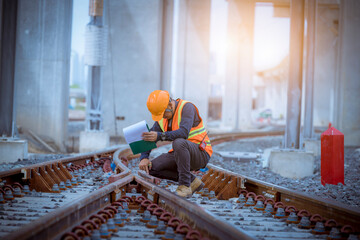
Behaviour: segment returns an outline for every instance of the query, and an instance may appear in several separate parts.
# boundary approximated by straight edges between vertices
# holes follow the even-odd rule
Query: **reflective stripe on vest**
[[[211,156],[213,151],[211,145],[210,140],[208,136],[201,117],[200,116],[199,112],[196,106],[194,105],[195,108],[200,119],[200,123],[195,127],[191,128],[187,139],[188,140],[194,143],[199,144],[200,144],[203,139],[206,143],[206,146],[205,151]],[[179,101],[178,106],[173,116],[172,129],[172,131],[179,129],[181,120],[181,116],[184,105],[189,102],[184,100],[178,99],[175,101]],[[163,118],[158,122],[160,127],[163,132],[166,132],[168,124],[168,120]],[[169,152],[173,151],[171,149]]]

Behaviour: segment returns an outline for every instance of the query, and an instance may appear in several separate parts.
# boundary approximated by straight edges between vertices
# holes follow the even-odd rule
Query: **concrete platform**
[[[311,152],[307,152],[302,150],[284,149],[280,149],[271,151],[269,159],[269,169],[275,173],[277,173],[284,177],[295,179],[300,179],[309,176],[313,175],[315,166],[315,155]]]
[[[314,156],[317,157],[321,155],[321,142],[320,140],[312,139],[304,139],[304,148],[306,152],[313,152]]]
[[[0,139],[0,163],[9,162],[15,162],[19,160],[27,159],[28,157],[28,144],[26,140],[3,138],[5,139]]]
[[[109,134],[105,132],[101,131],[84,131],[80,133],[80,137],[79,152],[82,153],[87,152],[91,152],[99,150],[106,148],[110,146],[110,141]]]

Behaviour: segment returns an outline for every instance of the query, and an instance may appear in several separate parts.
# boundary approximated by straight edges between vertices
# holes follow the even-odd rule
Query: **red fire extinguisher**
[[[340,183],[344,184],[344,134],[335,128],[331,126],[330,122],[328,130],[327,130],[321,134],[321,181],[322,185],[329,184],[338,185],[336,184]]]

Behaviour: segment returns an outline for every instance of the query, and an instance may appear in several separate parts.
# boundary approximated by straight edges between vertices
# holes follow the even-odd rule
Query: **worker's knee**
[[[160,168],[159,164],[155,161],[156,162],[152,162],[151,169],[152,171],[156,171],[156,172],[160,170]]]
[[[172,144],[173,148],[175,152],[182,149],[186,148],[187,144],[187,140],[186,139],[178,138],[179,139],[175,139]]]

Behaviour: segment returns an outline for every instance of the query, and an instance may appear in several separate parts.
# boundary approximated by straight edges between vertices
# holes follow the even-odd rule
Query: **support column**
[[[174,8],[174,0],[163,0],[162,9],[162,32],[161,55],[161,70],[160,89],[170,91],[171,81],[172,54],[173,30]]]
[[[231,130],[234,129],[247,129],[251,127],[252,93],[253,71],[253,43],[254,27],[255,1],[249,0],[229,0],[228,11],[228,30],[227,59],[225,87],[225,95],[223,96],[222,109],[222,128]]]
[[[139,1],[137,0],[113,1],[106,0],[104,3],[104,24],[109,28],[109,34],[107,56],[107,63],[103,69],[103,74],[102,106],[103,112],[104,130],[112,136],[116,136],[123,135],[123,128],[145,119],[150,127],[154,124],[151,115],[146,106],[147,97],[151,92],[164,86],[160,79],[165,79],[166,73],[161,76],[162,50],[163,29],[168,27],[163,26],[163,22],[168,20],[163,19],[164,11],[169,10],[163,1]],[[163,63],[164,71],[168,70]],[[172,24],[168,21],[165,25]],[[164,56],[167,60],[169,56]],[[166,34],[165,38],[170,37]]]
[[[340,30],[339,35],[340,39],[339,50],[339,74],[337,79],[335,89],[337,90],[335,98],[337,103],[335,107],[335,121],[334,126],[344,133],[344,141],[345,146],[360,146],[360,111],[359,102],[360,83],[359,79],[360,73],[360,62],[359,58],[360,54],[360,31],[358,30],[360,25],[360,1],[354,0],[342,0],[340,6],[340,15],[339,24]]]
[[[314,80],[313,84],[314,89],[313,102],[313,127],[328,127],[330,122],[334,125],[334,106],[337,102],[335,95],[336,88],[335,85],[339,62],[339,54],[338,52],[340,39],[339,34],[339,5],[329,3],[327,4],[321,1],[318,1],[317,7],[316,38],[315,59]]]
[[[28,129],[47,140],[52,141],[59,147],[61,151],[66,151],[65,147],[65,143],[67,139],[69,92],[69,80],[71,37],[72,7],[72,0],[19,0],[18,9],[15,74],[15,79],[17,87],[16,91],[17,113],[17,124],[25,130]]]
[[[285,134],[285,148],[294,148],[299,149],[300,140],[301,100],[302,81],[303,59],[303,48],[304,26],[304,0],[291,0],[290,15],[290,49],[289,76],[288,91],[287,106],[287,110]]]
[[[281,176],[296,179],[300,179],[304,177],[314,175],[315,160],[314,153],[305,151],[299,147],[300,137],[301,102],[302,73],[303,69],[303,49],[304,27],[304,6],[305,0],[291,0],[290,19],[290,52],[288,93],[287,106],[287,114],[285,134],[285,149],[274,150],[270,153],[269,162],[269,169],[276,173],[280,174]]]
[[[318,139],[314,139],[313,122],[313,97],[314,81],[315,59],[316,37],[316,27],[317,19],[316,21],[317,5],[317,0],[307,1],[307,20],[306,49],[306,64],[305,87],[305,97],[304,101],[305,105],[304,110],[304,124],[303,141],[305,150],[313,152],[315,156],[320,156],[320,142]]]
[[[80,152],[88,152],[103,149],[109,146],[109,134],[103,131],[102,100],[102,78],[103,66],[106,64],[107,30],[103,25],[103,8],[104,4],[103,0],[89,0],[89,7],[90,23],[86,26],[85,53],[85,62],[88,66],[88,91],[87,98],[86,121],[86,131],[80,133],[80,146],[79,148]]]
[[[18,2],[17,0],[2,0],[0,3],[0,162],[15,162],[19,159],[26,159],[28,155],[28,150],[27,141],[19,139],[18,140],[16,124],[16,82],[14,77],[15,63],[16,38],[17,24]]]
[[[307,42],[306,65],[305,88],[305,108],[304,119],[304,138],[311,139],[313,136],[313,89],[314,83],[315,55],[315,51],[316,37],[315,39],[316,31],[316,23],[317,1],[315,0],[311,1],[307,1],[308,4],[307,9]]]
[[[175,66],[173,76],[176,84],[171,87],[173,97],[179,97],[192,102],[197,106],[200,112],[202,118],[206,123],[208,112],[209,84],[209,58],[210,14],[211,1],[209,0],[196,1],[190,0],[177,0],[175,3],[175,8],[178,12],[178,19],[176,20],[175,27],[177,31],[175,34],[176,39],[175,60]]]
[[[0,82],[0,138],[14,138],[16,125],[16,114],[15,91],[14,68],[15,70],[15,50],[16,36],[17,12],[18,0],[11,1],[7,0],[0,1],[0,5],[0,42]]]

